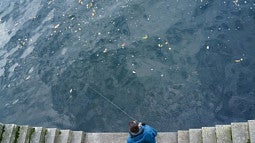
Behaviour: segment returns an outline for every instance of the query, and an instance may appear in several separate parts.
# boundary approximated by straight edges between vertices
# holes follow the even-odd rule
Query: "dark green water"
[[[6,0],[1,0],[0,6],[0,122],[6,123],[27,124],[34,126],[54,127],[88,131],[127,131],[127,123],[131,119],[101,96],[104,96],[137,120],[146,122],[160,131],[171,131],[227,123],[235,121],[244,121],[255,118],[255,2],[251,0],[224,1],[220,0],[96,0],[82,0],[80,4],[78,0],[23,0],[10,2]]]

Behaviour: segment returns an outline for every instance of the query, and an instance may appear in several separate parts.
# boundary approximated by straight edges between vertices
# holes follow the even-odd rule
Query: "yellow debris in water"
[[[94,9],[93,8],[91,16],[93,16],[91,17],[95,16],[96,10]]]
[[[141,38],[145,40],[148,39],[148,35],[146,35]]]
[[[87,6],[87,9],[90,9],[93,5],[93,3],[91,2],[85,6]]]

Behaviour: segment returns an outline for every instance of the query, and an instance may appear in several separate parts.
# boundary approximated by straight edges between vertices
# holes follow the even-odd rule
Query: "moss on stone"
[[[20,126],[17,126],[17,128],[15,134],[15,138],[14,143],[17,143],[18,141],[19,136],[20,132],[19,134]]]
[[[0,137],[0,142],[2,142],[3,134],[5,131],[5,125],[3,125],[2,130]]]
[[[35,131],[35,128],[32,128],[29,134],[28,139],[28,143],[32,142],[31,141],[32,135]]]

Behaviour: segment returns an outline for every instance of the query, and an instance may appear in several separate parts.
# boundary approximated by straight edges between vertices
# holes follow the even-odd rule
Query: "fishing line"
[[[106,100],[108,102],[113,105],[113,106],[119,110],[124,114],[130,118],[130,119],[135,120],[137,120],[135,118],[130,115],[119,106],[114,103],[111,101],[106,97],[102,94],[97,91],[91,87],[89,85],[90,90],[91,89],[96,93]]]

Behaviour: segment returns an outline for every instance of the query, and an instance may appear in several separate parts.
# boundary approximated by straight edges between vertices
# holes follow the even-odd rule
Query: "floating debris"
[[[121,46],[123,49],[126,45],[126,43],[122,43]]]
[[[233,3],[237,6],[239,6],[239,2],[238,4],[239,0],[234,0]]]
[[[93,5],[93,3],[91,2],[85,6],[87,6],[87,9],[90,9]]]
[[[82,4],[82,0],[78,0],[78,3],[81,4]]]
[[[158,44],[158,47],[162,48],[163,46],[163,44]]]
[[[206,46],[206,48],[208,51],[210,47],[208,46]]]
[[[56,29],[61,25],[59,24],[58,24],[54,26],[54,29]]]
[[[16,100],[12,102],[13,106],[14,104],[18,103],[19,99]]]
[[[104,53],[106,53],[108,50],[106,47],[103,52]]]
[[[241,58],[240,59],[236,59],[235,62],[238,63],[243,61],[245,59]]]
[[[146,35],[141,38],[145,40],[148,39],[148,35]]]
[[[135,74],[137,72],[135,71],[131,71]]]
[[[95,14],[96,10],[94,9],[93,8],[91,15],[92,17],[96,15]]]
[[[28,76],[24,79],[27,80],[31,79],[30,78],[30,76]]]

